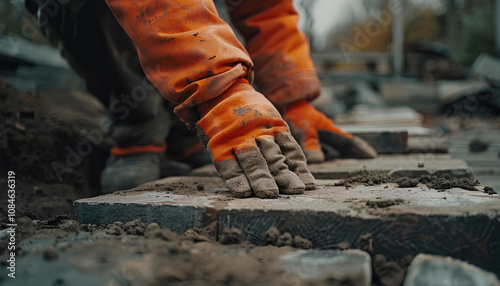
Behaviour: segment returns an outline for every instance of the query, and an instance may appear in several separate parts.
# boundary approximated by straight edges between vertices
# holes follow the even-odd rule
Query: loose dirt
[[[368,233],[367,234],[360,236],[359,241],[358,239],[358,244],[357,248],[365,251],[371,254],[375,253],[374,252],[373,245],[373,238],[372,234]]]
[[[242,231],[234,228],[224,229],[217,240],[215,224],[202,228],[191,229],[181,236],[159,226],[155,223],[147,224],[139,220],[102,225],[82,224],[71,219],[67,216],[59,216],[46,220],[32,220],[28,217],[20,218],[18,223],[23,224],[22,242],[18,246],[17,260],[22,260],[23,265],[38,265],[27,272],[23,272],[22,277],[42,277],[60,284],[72,284],[64,274],[77,271],[80,279],[88,279],[89,284],[101,285],[105,282],[124,283],[128,285],[289,285],[287,281],[294,276],[274,267],[274,263],[283,255],[301,248],[308,249],[314,247],[310,241],[299,236],[286,232],[277,236],[280,232],[273,226],[266,234],[275,245],[257,246],[242,240]],[[381,285],[393,285],[407,269],[401,263],[376,260],[377,254],[373,261],[374,276],[381,281]],[[360,238],[357,248],[367,251],[373,255],[373,237],[369,233]],[[7,259],[6,247],[1,246],[0,251],[1,262]],[[330,281],[315,281],[314,285],[330,285]],[[349,243],[342,243],[341,249],[349,249]],[[40,264],[38,259],[43,259],[44,263]],[[305,281],[303,285],[313,285]],[[57,268],[51,265],[61,265]],[[282,277],[288,277],[285,282]]]
[[[482,152],[486,151],[489,147],[490,144],[489,143],[482,140],[475,138],[477,139],[473,139],[469,144],[469,151],[472,152]]]
[[[267,246],[263,249],[241,241],[241,230],[231,229],[223,232],[220,242],[215,241],[215,237],[209,236],[204,241],[188,235],[193,232],[199,235],[204,231],[211,232],[207,229],[195,229],[183,236],[179,236],[167,229],[162,229],[155,223],[147,225],[139,220],[124,223],[118,222],[103,226],[83,225],[66,217],[59,217],[53,220],[39,221],[32,222],[29,218],[25,219],[34,225],[34,230],[22,243],[17,257],[28,264],[40,257],[47,263],[63,263],[66,271],[78,271],[84,275],[90,284],[103,285],[104,280],[131,285],[257,285],[274,281],[279,285],[283,273],[271,267],[273,261],[283,254],[295,250],[290,247],[279,248],[274,246]],[[54,282],[72,284],[60,269],[46,268],[43,278],[53,278]],[[41,265],[32,271],[32,275],[41,275],[37,270],[45,267]],[[220,244],[226,240],[223,235],[229,235],[229,245]],[[113,273],[114,277],[107,277],[105,273]],[[25,278],[31,274],[23,273]],[[6,258],[4,252],[1,259]],[[1,251],[7,249],[3,246]]]
[[[408,256],[404,258],[399,262],[393,261],[389,261],[382,255],[379,254],[372,257],[373,277],[375,283],[386,286],[397,286],[401,285],[403,281],[410,263],[413,258],[412,256]]]
[[[367,206],[379,208],[383,208],[391,206],[396,204],[396,202],[394,200],[390,199],[379,199],[377,200],[368,200],[366,203]]]
[[[377,185],[387,183],[396,183],[401,188],[406,188],[415,187],[419,184],[423,184],[430,188],[440,190],[445,190],[455,188],[460,188],[471,191],[481,191],[478,187],[480,184],[478,181],[474,181],[467,178],[458,178],[450,176],[448,173],[441,176],[428,175],[424,175],[418,178],[414,178],[404,177],[395,179],[386,174],[365,172],[361,172],[346,179],[340,181],[335,184],[337,186],[344,186],[348,188],[358,184],[369,186]],[[486,193],[491,194],[496,194],[495,190],[489,186],[485,186],[482,191]]]
[[[98,175],[105,158],[99,160],[95,155],[102,155],[103,150],[85,140],[84,134],[89,125],[70,124],[48,115],[40,116],[36,111],[41,109],[39,100],[31,94],[21,92],[7,86],[5,82],[0,80],[0,175],[0,185],[6,185],[7,171],[13,171],[15,175],[15,187],[18,200],[16,206],[16,216],[27,216],[33,219],[47,219],[58,215],[73,214],[72,202],[77,199],[97,195],[99,191],[98,182]],[[91,144],[90,150],[85,150],[85,156],[78,155],[77,150],[82,147],[83,142]],[[7,200],[7,192],[2,192],[0,198],[3,202]],[[0,204],[0,213],[6,213],[6,204]]]
[[[398,186],[402,188],[415,187],[417,186],[419,182],[417,179],[413,179],[405,177],[404,178],[400,178],[396,180],[396,182],[398,185]]]
[[[479,182],[471,180],[467,178],[456,178],[446,174],[441,177],[433,176],[429,176],[425,175],[419,178],[419,182],[425,184],[427,187],[432,188],[439,190],[444,190],[454,188],[460,188],[472,191],[476,191],[480,190],[475,187],[479,185]]]
[[[353,175],[346,179],[342,180],[335,184],[337,186],[346,186],[346,188],[351,187],[356,184],[363,184],[367,186],[379,185],[380,184],[393,182],[395,180],[388,175],[384,173],[380,173],[366,172],[363,171]]]

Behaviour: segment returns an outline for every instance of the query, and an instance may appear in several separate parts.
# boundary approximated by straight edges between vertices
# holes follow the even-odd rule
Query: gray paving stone
[[[282,256],[280,260],[276,263],[275,267],[288,273],[297,275],[302,280],[308,282],[317,282],[327,280],[331,283],[336,282],[340,285],[352,285],[367,286],[371,285],[372,275],[371,256],[367,253],[360,250],[348,250],[344,251],[336,250],[300,250],[295,252],[291,252]]]
[[[233,198],[220,179],[213,177],[173,177],[147,184],[131,190],[76,201],[74,205],[76,218],[85,223],[110,223],[116,220],[127,221],[140,218],[149,223],[156,222],[164,227],[168,227],[180,234],[189,228],[202,226],[217,220],[219,232],[228,226],[242,229],[244,239],[258,245],[263,245],[265,231],[275,225],[282,233],[289,232],[293,235],[299,235],[311,241],[315,248],[336,249],[339,243],[346,241],[356,248],[359,237],[366,233],[373,233],[375,253],[383,254],[390,260],[399,260],[409,254],[414,255],[423,252],[466,260],[487,270],[500,274],[500,195],[488,195],[480,191],[474,192],[456,188],[443,191],[428,189],[424,184],[411,188],[399,188],[394,184],[384,184],[376,186],[357,186],[347,189],[342,186],[335,186],[336,180],[318,180],[318,189],[294,196],[283,195],[276,199],[261,199],[257,198],[239,199]]]
[[[381,155],[374,159],[361,160],[359,159],[339,159],[316,164],[309,165],[309,169],[317,179],[337,179],[344,178],[354,173],[361,171],[365,171],[383,173],[388,173],[396,178],[405,176],[410,177],[419,177],[422,175],[440,175],[448,174],[454,177],[463,177],[473,179],[473,172],[462,159],[451,159],[448,154],[426,154],[416,153],[418,154],[400,155]],[[212,165],[207,165],[194,170],[190,175],[197,176],[218,176],[214,166]]]
[[[364,139],[372,145],[379,154],[394,154],[403,153],[407,150],[408,138],[408,131],[393,131],[371,132],[366,131],[364,132],[353,132],[352,134],[360,137]]]
[[[409,137],[407,145],[406,153],[436,153],[447,154],[449,151],[449,144],[446,137],[420,136],[418,137]]]
[[[496,276],[492,273],[475,266],[462,261],[447,257],[436,256],[424,254],[419,254],[411,263],[404,281],[403,286],[418,286],[422,285],[431,286],[439,286],[448,285],[453,286],[457,285],[464,286],[500,286],[500,283]]]

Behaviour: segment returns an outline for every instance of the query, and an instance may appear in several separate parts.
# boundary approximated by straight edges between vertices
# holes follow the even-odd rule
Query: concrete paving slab
[[[408,131],[404,130],[405,131],[367,131],[363,132],[361,131],[351,133],[354,135],[364,139],[374,147],[379,154],[398,154],[403,153],[407,150],[408,136]]]
[[[421,126],[423,116],[412,108],[407,106],[393,107],[389,108],[379,107],[370,107],[366,106],[356,106],[350,113],[339,115],[335,117],[335,122],[342,128],[348,129],[350,133],[356,126],[362,127],[367,126],[370,128],[383,128],[387,126],[397,125],[407,127]]]
[[[318,189],[294,196],[282,195],[277,199],[261,199],[257,198],[239,199],[233,198],[220,179],[215,177],[172,177],[144,185],[131,190],[76,201],[74,205],[76,218],[81,222],[98,224],[132,220],[140,218],[149,223],[156,222],[164,227],[168,227],[180,234],[192,227],[200,227],[217,220],[219,232],[228,226],[242,229],[244,238],[258,245],[263,245],[265,231],[275,225],[280,231],[302,236],[312,242],[316,248],[336,249],[339,243],[347,241],[355,247],[360,236],[366,233],[373,233],[375,253],[382,254],[392,260],[399,260],[409,254],[427,253],[458,258],[499,274],[500,268],[500,195],[491,195],[478,191],[471,191],[455,188],[444,191],[430,189],[421,184],[413,188],[400,188],[391,183],[374,186],[354,186],[348,189],[342,186],[335,186],[336,180],[318,180]]]
[[[444,257],[425,254],[419,254],[410,264],[403,286],[416,286],[423,285],[432,286],[453,285],[474,286],[478,285],[489,286],[500,286],[500,282],[494,274],[483,270],[475,266],[459,260],[453,259],[450,257]]]
[[[228,192],[221,180],[212,177],[191,179],[184,177],[172,177],[170,178],[143,185],[135,190],[117,192],[93,198],[77,200],[74,204],[75,213],[78,220],[85,223],[102,224],[108,224],[118,221],[124,222],[139,219],[149,223],[155,222],[164,227],[168,227],[173,231],[181,234],[193,227],[201,227],[209,224],[215,220],[216,211],[211,206],[212,200],[207,196],[189,195],[189,193],[198,192],[199,186],[205,185],[213,197],[219,188]]]
[[[300,250],[295,252],[291,252],[282,256],[275,267],[288,273],[296,275],[304,281],[312,283],[326,280],[331,282],[335,281],[341,286],[343,282],[349,285],[354,285],[367,286],[371,285],[372,273],[371,257],[368,253],[360,250],[347,250],[343,251],[337,250]]]
[[[405,176],[410,177],[417,178],[423,175],[436,175],[440,176],[446,174],[456,177],[474,178],[472,171],[463,160],[450,158],[448,154],[430,154],[414,153],[416,154],[396,155],[381,155],[374,159],[341,159],[333,160],[317,164],[310,164],[309,168],[316,179],[338,179],[345,178],[359,171],[365,171],[379,173],[387,173],[396,178]],[[214,166],[211,164],[193,170],[190,175],[195,176],[218,176]]]

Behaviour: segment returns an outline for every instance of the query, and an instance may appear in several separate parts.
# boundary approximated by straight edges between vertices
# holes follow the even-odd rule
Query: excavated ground
[[[328,277],[317,280],[305,280],[276,268],[275,264],[283,254],[294,252],[298,249],[315,247],[313,243],[296,233],[281,233],[276,229],[270,228],[262,238],[263,245],[255,245],[245,241],[241,229],[219,229],[213,224],[207,227],[191,229],[179,235],[154,223],[147,224],[141,221],[123,221],[100,225],[84,224],[75,221],[72,203],[78,199],[98,195],[97,176],[104,162],[102,146],[94,146],[90,155],[80,156],[81,161],[74,165],[68,164],[68,149],[77,150],[88,128],[58,120],[39,119],[32,111],[27,111],[12,98],[26,97],[33,100],[29,95],[16,93],[0,83],[0,174],[0,184],[5,185],[8,171],[16,172],[16,211],[17,279],[7,279],[6,204],[0,203],[1,223],[0,263],[2,267],[0,281],[3,285],[222,285],[357,285],[356,281],[347,280],[341,281]],[[411,257],[406,257],[397,261],[389,261],[377,252],[378,243],[367,229],[357,241],[353,242],[348,237],[331,248],[338,249],[360,248],[372,255],[373,285],[400,285]],[[380,174],[361,174],[338,183],[346,188],[365,184],[371,186],[390,182],[402,187],[413,187],[420,183],[432,188],[446,190],[457,187],[469,190],[494,193],[491,189],[480,187],[473,181],[448,177],[401,178],[396,180]],[[190,195],[205,189],[205,185],[199,184],[194,189],[172,184],[164,188],[173,194]],[[387,208],[385,204],[374,198],[373,202],[365,201],[366,208]],[[64,169],[61,181],[54,169],[71,165],[70,169]],[[225,202],[234,200],[221,192],[219,202]],[[2,192],[0,200],[7,202],[6,192]]]

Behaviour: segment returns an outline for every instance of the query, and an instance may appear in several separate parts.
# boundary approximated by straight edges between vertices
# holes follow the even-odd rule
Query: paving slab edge
[[[75,202],[75,216],[81,223],[108,224],[117,221],[127,221],[139,218],[148,223],[155,222],[180,234],[194,227],[204,227],[216,220],[219,234],[225,227],[234,227],[242,229],[244,238],[254,244],[263,245],[264,232],[272,226],[276,226],[282,232],[287,232],[307,238],[319,249],[336,249],[339,242],[346,241],[355,246],[361,234],[372,233],[374,237],[375,251],[393,260],[399,260],[409,254],[415,255],[422,252],[436,255],[449,256],[463,260],[467,260],[473,264],[500,275],[500,242],[496,238],[500,237],[500,218],[492,219],[484,214],[450,217],[443,215],[421,215],[417,214],[391,215],[370,219],[364,218],[346,217],[341,214],[317,211],[298,211],[291,213],[285,210],[231,210],[197,206],[190,206],[150,205],[123,204],[113,210],[106,212],[96,211],[95,207],[100,208],[112,206],[106,203],[84,204]],[[480,246],[473,254],[468,247],[462,249],[464,244]]]

